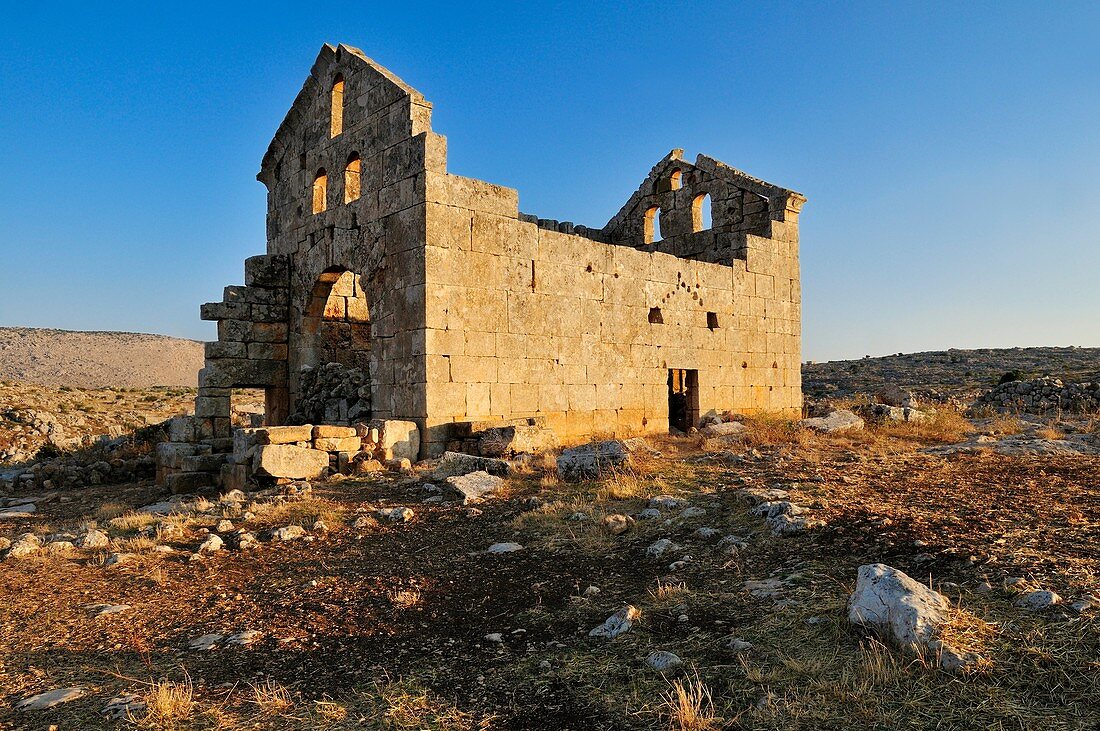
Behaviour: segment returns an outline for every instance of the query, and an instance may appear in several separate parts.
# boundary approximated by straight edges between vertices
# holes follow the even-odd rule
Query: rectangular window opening
[[[698,423],[699,415],[699,398],[698,371],[694,369],[670,369],[668,376],[668,395],[669,423],[670,431],[675,430],[682,433],[686,433]]]
[[[707,326],[709,330],[714,330],[719,328],[718,317],[716,312],[707,312]]]

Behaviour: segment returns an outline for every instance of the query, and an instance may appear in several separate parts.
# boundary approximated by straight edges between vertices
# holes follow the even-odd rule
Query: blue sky
[[[0,325],[143,331],[205,339],[214,337],[213,325],[198,320],[198,306],[243,279],[243,258],[264,250],[265,191],[254,178],[263,152],[325,41],[356,45],[424,93],[435,106],[433,127],[448,137],[450,171],[518,188],[523,211],[598,227],[614,214],[657,160],[674,147],[708,154],[809,197],[802,216],[803,358],[820,360],[954,347],[1100,344],[1100,3],[633,3],[394,3],[112,4],[54,2],[6,6],[0,31]]]

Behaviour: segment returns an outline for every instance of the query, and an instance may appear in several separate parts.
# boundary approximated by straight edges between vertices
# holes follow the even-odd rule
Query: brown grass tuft
[[[140,728],[162,730],[175,729],[192,717],[195,709],[193,686],[189,676],[182,681],[176,682],[165,679],[153,683],[144,698],[146,705],[144,715],[139,719],[129,719]]]
[[[261,715],[267,717],[281,715],[291,709],[294,705],[288,690],[273,680],[268,680],[259,684],[250,684],[252,692],[250,700],[257,708]]]
[[[663,705],[669,716],[669,729],[673,731],[711,731],[721,727],[722,721],[716,716],[711,691],[695,672],[694,675],[673,681],[670,690],[663,695]]]

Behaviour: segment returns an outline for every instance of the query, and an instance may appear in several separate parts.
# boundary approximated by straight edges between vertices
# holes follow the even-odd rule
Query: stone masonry
[[[413,421],[421,429],[420,457],[437,456],[475,422],[519,423],[535,416],[564,443],[600,435],[628,435],[688,428],[712,413],[771,411],[794,416],[801,410],[798,216],[805,198],[700,154],[692,164],[676,149],[659,161],[621,210],[599,229],[519,213],[517,191],[446,172],[446,139],[431,130],[431,105],[421,94],[353,47],[325,45],[263,159],[258,178],[268,188],[267,253],[245,260],[245,285],[226,287],[222,301],[203,305],[201,316],[218,322],[218,341],[208,343],[196,403],[195,440],[214,454],[231,454],[230,395],[233,387],[265,388],[267,425],[286,424],[321,368],[332,362],[361,375],[350,405],[329,408],[332,423],[394,419]]]

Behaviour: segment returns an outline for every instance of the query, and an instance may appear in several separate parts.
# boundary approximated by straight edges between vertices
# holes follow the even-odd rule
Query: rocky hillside
[[[1052,375],[1069,382],[1086,382],[1100,380],[1100,348],[1064,347],[1038,347],[1032,348],[952,350],[895,355],[876,358],[808,364],[803,366],[803,388],[807,398],[815,399],[873,393],[885,384],[892,384],[927,395],[960,396],[990,389],[1007,373],[1014,372],[1017,379],[1026,379],[1042,375]]]
[[[0,328],[0,381],[16,381],[52,386],[63,385],[82,388],[146,388],[156,386],[197,386],[197,371],[203,366],[203,345],[199,342],[158,335],[114,332],[83,332],[29,328]]]

